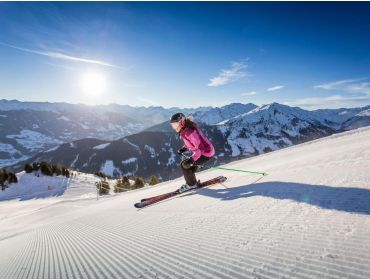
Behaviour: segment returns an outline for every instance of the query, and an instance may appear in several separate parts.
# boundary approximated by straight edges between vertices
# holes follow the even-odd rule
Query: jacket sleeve
[[[201,141],[199,134],[196,129],[192,131],[192,132],[189,136],[189,140],[193,146],[194,148],[192,149],[193,153],[192,157],[194,161],[198,160],[201,156],[201,151],[199,148]]]

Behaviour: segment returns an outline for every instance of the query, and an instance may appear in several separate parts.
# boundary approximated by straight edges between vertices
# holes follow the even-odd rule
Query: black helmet
[[[180,122],[181,119],[185,117],[186,116],[182,113],[177,113],[175,114],[171,117],[171,118],[170,122],[172,123],[176,122]]]

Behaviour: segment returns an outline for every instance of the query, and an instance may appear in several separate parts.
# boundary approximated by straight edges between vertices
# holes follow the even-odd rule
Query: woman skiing
[[[175,113],[171,118],[171,125],[173,129],[177,132],[184,143],[184,146],[178,150],[178,154],[182,155],[185,151],[189,150],[193,152],[193,154],[190,158],[184,159],[181,163],[181,167],[186,183],[179,189],[180,193],[197,187],[197,182],[195,174],[197,170],[199,165],[202,165],[211,159],[215,155],[215,150],[212,144],[204,135],[199,129],[195,123],[190,119],[185,117],[184,113]]]

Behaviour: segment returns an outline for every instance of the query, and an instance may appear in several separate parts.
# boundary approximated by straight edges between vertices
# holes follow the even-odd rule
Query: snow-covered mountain
[[[328,122],[317,117],[314,113],[295,107],[294,108],[276,103],[260,106],[248,112],[220,123],[218,126],[219,130],[223,132],[226,140],[231,148],[231,155],[235,157],[241,155],[251,156],[275,150],[295,144],[315,139],[332,134],[336,131],[330,127]]]
[[[351,108],[329,109],[322,109],[311,111],[316,115],[320,116],[321,119],[325,119],[332,122],[334,128],[339,129],[341,128],[344,122],[357,115],[364,111],[370,109],[370,105],[365,107],[355,108]]]
[[[96,138],[109,141],[142,131],[144,129],[154,125],[168,120],[174,112],[183,111],[189,113],[196,111],[208,110],[208,107],[192,109],[184,109],[174,108],[166,109],[162,107],[134,107],[126,105],[120,105],[114,104],[108,105],[90,106],[79,104],[36,102],[22,102],[15,100],[8,101],[3,99],[0,103],[0,167],[5,167],[26,159],[33,156],[38,153],[56,148],[63,143],[68,143],[77,140],[87,138]]]
[[[370,175],[368,167],[370,163],[370,128],[361,128],[255,157],[230,163],[226,168],[267,172],[267,176],[212,169],[197,174],[201,181],[225,174],[229,179],[221,185],[216,185],[191,192],[138,211],[132,206],[141,199],[175,190],[183,183],[183,178],[128,192],[103,196],[97,201],[94,195],[94,177],[86,174],[71,178],[68,182],[61,183],[61,193],[44,199],[30,199],[38,196],[27,196],[0,202],[0,278],[59,278],[200,278],[204,279],[223,278],[270,278],[285,279],[332,278],[361,279],[370,278]],[[43,186],[41,198],[47,196],[49,184],[56,189],[58,181],[44,182],[42,178],[36,178],[27,190],[32,192],[33,187]],[[0,194],[0,198],[13,188],[18,189],[15,184]],[[18,174],[21,183],[25,175]]]
[[[17,171],[26,161],[43,160],[54,161],[88,172],[105,171],[111,175],[129,174],[144,176],[156,175],[166,180],[178,175],[177,165],[180,159],[174,154],[180,144],[168,122],[169,117],[175,112],[181,111],[191,114],[214,143],[217,151],[216,164],[228,162],[240,158],[248,157],[271,151],[325,136],[348,129],[369,125],[368,107],[348,109],[307,111],[300,108],[274,103],[257,107],[252,104],[232,104],[218,108],[181,109],[177,108],[165,109],[161,107],[132,107],[124,105],[115,105],[94,106],[59,104],[26,104],[11,101],[3,103],[8,105],[8,111],[0,111],[0,126],[3,132],[0,136],[0,167],[15,165]],[[9,110],[21,105],[30,106],[35,110]],[[122,139],[126,139],[134,145],[125,145]],[[154,146],[154,153],[147,153],[146,149],[151,151]],[[94,146],[102,145],[98,152]],[[128,138],[121,138],[131,134],[136,134]],[[154,156],[160,156],[156,161]]]
[[[245,104],[237,103],[233,103],[219,108],[218,107],[203,111],[198,111],[192,115],[199,122],[201,122],[210,125],[216,124],[229,119],[250,111],[256,108],[257,106],[251,103]]]
[[[342,130],[348,130],[355,129],[361,127],[368,126],[370,125],[370,107],[368,107],[369,109],[366,109],[361,111],[355,115],[344,122],[343,122],[341,126]]]
[[[85,172],[94,172],[101,171],[112,176],[133,175],[147,178],[151,175],[155,175],[163,180],[173,179],[181,174],[178,165],[181,159],[176,153],[177,149],[183,145],[176,134],[166,122],[145,131],[114,141],[104,141],[93,139],[86,139],[62,145],[57,149],[45,153],[41,153],[29,160],[34,161],[43,161],[58,162]],[[329,135],[336,132],[332,127],[328,126],[326,120],[318,120],[314,113],[300,109],[274,103],[269,105],[262,106],[222,122],[216,125],[207,125],[200,122],[200,128],[213,143],[216,151],[216,156],[214,160],[206,165],[205,168],[243,158],[257,155]],[[21,162],[21,164],[14,167],[18,171],[25,162]]]
[[[81,108],[77,110],[70,110],[61,112],[57,111],[12,110],[4,111],[0,111],[0,127],[1,131],[0,140],[0,167],[10,165],[25,159],[43,151],[50,149],[57,148],[60,144],[86,138],[92,137],[110,140],[121,138],[123,136],[138,132],[145,128],[144,124],[123,114],[111,112],[103,112],[87,109],[83,110]]]
[[[83,139],[61,145],[56,149],[41,153],[25,161],[19,163],[12,167],[15,170],[21,170],[26,162],[34,162],[38,161],[57,162],[78,170],[84,172],[94,173],[100,171],[106,174],[114,177],[128,175],[133,176],[140,176],[146,178],[155,175],[162,180],[166,180],[176,178],[181,174],[178,166],[181,159],[176,152],[182,145],[178,137],[174,132],[149,131],[145,131],[137,134],[127,136],[121,139],[113,141],[106,141],[95,139]],[[215,127],[204,127],[205,132],[214,142],[215,147],[219,150],[225,150],[225,143],[221,133]],[[216,162],[211,162],[211,166]]]

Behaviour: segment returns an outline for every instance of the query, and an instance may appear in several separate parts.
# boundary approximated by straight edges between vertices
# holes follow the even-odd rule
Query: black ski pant
[[[195,173],[198,169],[198,167],[204,164],[209,161],[213,157],[207,157],[202,155],[201,157],[192,164],[190,165],[188,161],[191,161],[191,159],[186,159],[181,162],[181,168],[187,185],[192,186],[196,184],[197,182],[196,178]]]

